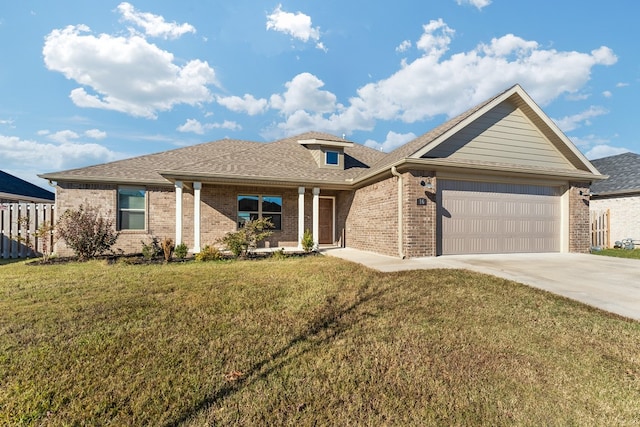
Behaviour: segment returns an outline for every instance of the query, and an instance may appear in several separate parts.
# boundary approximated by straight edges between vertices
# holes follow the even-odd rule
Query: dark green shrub
[[[142,245],[142,255],[145,260],[151,260],[155,259],[162,250],[158,241],[157,237],[152,237],[151,243],[147,244],[143,241],[141,241]]]
[[[82,260],[90,259],[109,251],[118,238],[119,234],[116,230],[111,219],[106,219],[99,215],[96,208],[81,205],[77,210],[68,209],[62,214],[56,225],[56,229],[58,237],[62,238],[70,249],[72,249],[76,256]]]
[[[246,221],[243,227],[235,232],[228,232],[219,242],[223,244],[227,250],[231,251],[236,258],[240,256],[246,256],[252,250],[256,248],[258,244],[271,235],[273,232],[268,229],[275,227],[269,218],[261,218],[256,220]]]
[[[188,248],[186,244],[185,243],[181,243],[174,248],[174,253],[177,258],[182,260],[182,259],[186,258],[186,257],[188,253]]]

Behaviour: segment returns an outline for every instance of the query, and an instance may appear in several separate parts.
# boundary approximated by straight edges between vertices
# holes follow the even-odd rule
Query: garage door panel
[[[439,185],[441,208],[440,216],[441,238],[441,254],[499,253],[536,252],[552,252],[560,250],[560,223],[561,219],[560,190],[554,187],[534,186],[515,184],[466,182],[460,181],[441,181]]]

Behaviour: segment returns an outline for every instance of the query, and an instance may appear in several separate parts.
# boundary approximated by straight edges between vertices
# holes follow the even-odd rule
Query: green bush
[[[261,218],[256,220],[246,221],[243,227],[235,232],[228,232],[219,242],[223,244],[227,250],[231,251],[235,257],[245,256],[252,250],[256,248],[258,244],[268,237],[274,232],[268,230],[275,227],[269,218]]]
[[[275,260],[283,260],[287,258],[287,256],[284,252],[284,248],[282,248],[272,253],[271,257]]]
[[[160,245],[157,238],[153,236],[151,243],[147,244],[143,241],[141,241],[142,245],[142,255],[145,260],[154,260],[161,251]]]
[[[182,259],[186,258],[186,257],[188,253],[188,248],[186,244],[185,243],[181,243],[174,248],[174,253],[177,258],[182,260]]]
[[[303,235],[301,242],[302,249],[306,252],[311,252],[314,248],[315,245],[313,240],[313,236],[310,230],[306,229]]]
[[[68,209],[61,216],[56,226],[57,235],[64,240],[67,245],[75,254],[79,259],[84,260],[103,254],[111,249],[111,247],[116,241],[119,235],[115,228],[112,220],[100,216],[96,208],[81,205],[77,210]]]
[[[213,246],[205,245],[200,252],[195,255],[195,260],[199,262],[208,261],[214,261],[219,260],[223,257],[219,249]]]

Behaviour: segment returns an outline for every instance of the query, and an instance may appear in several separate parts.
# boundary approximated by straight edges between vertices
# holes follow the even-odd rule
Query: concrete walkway
[[[464,269],[492,275],[521,283],[557,294],[626,317],[640,321],[640,260],[626,259],[594,255],[569,253],[461,255],[405,259],[406,260],[348,248],[330,248],[321,250],[326,254],[362,264],[370,268],[384,272],[441,268],[452,269]]]

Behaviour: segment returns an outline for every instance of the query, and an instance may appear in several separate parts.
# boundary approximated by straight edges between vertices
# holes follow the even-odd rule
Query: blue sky
[[[387,152],[426,132],[451,117],[519,83],[590,160],[627,151],[640,152],[637,100],[640,96],[640,32],[635,1],[577,1],[451,0],[368,2],[336,0],[312,1],[135,1],[36,0],[4,2],[0,11],[0,169],[46,188],[48,184],[36,174],[75,168],[224,138],[267,141],[312,130],[328,132]]]

